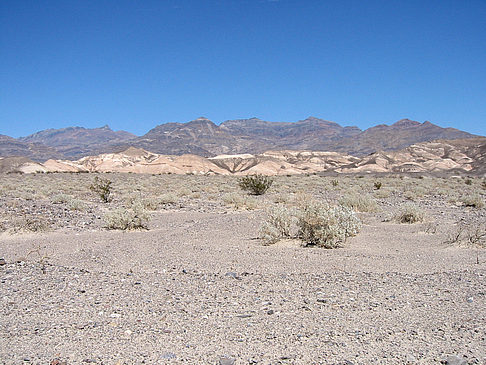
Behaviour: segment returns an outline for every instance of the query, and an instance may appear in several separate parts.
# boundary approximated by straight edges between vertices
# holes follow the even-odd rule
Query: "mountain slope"
[[[99,153],[104,151],[111,145],[129,140],[135,138],[135,135],[125,131],[112,131],[108,125],[102,127],[90,129],[81,127],[71,127],[59,129],[47,129],[28,136],[19,138],[20,141],[30,143],[36,143],[45,145],[54,148],[67,158],[77,158],[91,154]]]

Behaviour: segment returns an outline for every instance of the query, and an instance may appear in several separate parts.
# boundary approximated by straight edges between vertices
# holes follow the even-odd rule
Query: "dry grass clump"
[[[36,233],[37,232],[43,232],[47,231],[52,227],[48,220],[39,215],[25,214],[25,215],[14,217],[10,222],[10,229],[13,233],[26,232]]]
[[[353,211],[349,208],[341,205],[333,206],[323,203],[315,202],[299,208],[291,209],[280,207],[275,207],[269,213],[267,219],[262,225],[260,229],[260,237],[265,244],[272,244],[284,238],[298,238],[306,245],[313,245],[325,248],[333,248],[340,247],[345,242],[347,238],[358,233],[361,227],[361,223]]]
[[[406,223],[410,224],[414,223],[423,222],[425,218],[425,212],[419,207],[415,204],[411,203],[408,203],[401,206],[401,207],[398,211],[394,216],[394,220],[400,223]]]
[[[139,202],[134,204],[128,208],[118,208],[112,211],[105,214],[103,218],[105,223],[105,227],[109,229],[122,230],[148,229],[149,216],[142,204]]]
[[[376,202],[372,197],[366,194],[351,193],[353,194],[345,195],[338,201],[341,205],[352,209],[359,212],[375,212],[379,210],[378,204]]]
[[[223,195],[222,199],[225,204],[231,206],[235,209],[242,209],[253,210],[258,208],[258,202],[256,199],[246,196],[242,196],[241,194],[233,192],[234,193],[227,193]]]
[[[177,203],[179,199],[177,195],[173,193],[166,193],[157,197],[157,199],[156,199],[158,204],[163,205],[175,204]]]

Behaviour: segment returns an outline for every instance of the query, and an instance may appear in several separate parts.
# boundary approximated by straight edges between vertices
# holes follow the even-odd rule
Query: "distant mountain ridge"
[[[167,123],[158,125],[142,136],[138,137],[128,132],[111,130],[107,125],[100,128],[71,127],[59,129],[49,129],[16,139],[6,136],[0,136],[0,157],[19,156],[27,157],[35,161],[44,161],[48,159],[67,159],[74,160],[85,156],[124,151],[130,147],[140,148],[157,154],[174,155],[192,154],[204,157],[210,157],[225,154],[260,154],[269,150],[294,150],[331,151],[358,156],[362,156],[379,151],[394,151],[405,148],[413,144],[440,139],[450,140],[476,137],[475,135],[453,128],[442,128],[427,121],[422,123],[407,119],[403,119],[391,125],[382,124],[363,130],[355,126],[342,126],[334,122],[312,117],[295,122],[270,122],[255,118],[229,120],[217,125],[207,118],[201,117],[186,123]]]

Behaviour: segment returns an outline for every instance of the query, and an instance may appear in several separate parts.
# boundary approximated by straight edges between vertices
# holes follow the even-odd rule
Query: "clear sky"
[[[227,119],[256,117],[271,121],[295,121],[312,116],[362,128],[406,118],[459,128],[477,134],[486,135],[486,0],[406,0],[402,1],[348,0],[139,0],[59,0],[0,0],[0,133],[15,137],[27,135],[42,129],[72,126],[96,127],[108,124],[115,130],[124,129],[139,135],[164,122],[185,122],[203,115],[218,124]]]

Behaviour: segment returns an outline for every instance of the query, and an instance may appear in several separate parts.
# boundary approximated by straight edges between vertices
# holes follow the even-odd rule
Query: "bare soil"
[[[6,260],[0,267],[0,364],[179,364],[436,364],[443,363],[486,364],[486,252],[483,248],[445,244],[451,225],[461,219],[484,223],[485,211],[447,203],[446,199],[429,196],[417,202],[428,212],[429,222],[414,224],[398,224],[389,220],[390,212],[404,201],[398,194],[379,201],[381,210],[375,213],[359,213],[364,225],[359,235],[348,240],[342,248],[330,250],[302,246],[295,240],[282,241],[265,247],[258,238],[259,227],[266,214],[264,210],[233,210],[212,200],[202,203],[201,198],[152,212],[148,230],[123,232],[104,230],[99,218],[103,206],[90,204],[91,211],[63,219],[79,222],[92,215],[94,224],[57,224],[52,231],[20,234],[7,231],[0,235],[0,256]],[[275,198],[271,193],[259,201],[262,205]],[[3,196],[4,209],[13,208]],[[34,202],[21,200],[20,207]]]

